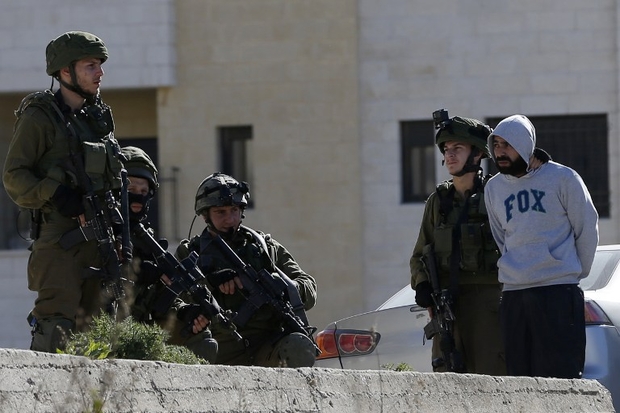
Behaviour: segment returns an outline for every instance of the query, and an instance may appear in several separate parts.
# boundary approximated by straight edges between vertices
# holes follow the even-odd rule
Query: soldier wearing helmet
[[[150,203],[159,188],[158,177],[158,171],[153,162],[146,152],[138,147],[130,146],[122,147],[122,154],[124,158],[124,165],[130,181],[128,188],[128,193],[130,210],[129,212],[131,220],[141,222],[146,220],[149,209]]]
[[[214,244],[213,238],[220,235],[242,260],[257,271],[266,270],[275,278],[288,279],[304,311],[313,307],[316,300],[316,283],[313,277],[304,272],[285,247],[269,235],[240,224],[250,198],[249,185],[217,171],[202,181],[197,190],[195,201],[195,212],[205,220],[207,226],[201,235],[181,242],[176,254],[183,258],[192,251],[199,253],[199,267],[206,275],[208,286],[219,304],[224,308],[236,312],[248,307],[248,297],[243,284],[231,264]],[[212,326],[213,335],[219,345],[217,363],[232,365],[252,365],[268,367],[309,367],[314,365],[316,354],[315,346],[311,338],[301,333],[288,331],[272,307],[264,305],[255,311],[243,326],[238,326],[238,332],[245,339],[239,342],[229,334],[228,330],[216,324]]]
[[[140,237],[132,237],[132,261],[130,277],[133,282],[131,291],[128,295],[127,302],[132,317],[135,321],[151,324],[155,323],[171,334],[168,340],[169,344],[186,346],[198,356],[210,362],[214,362],[217,352],[217,342],[212,338],[211,333],[207,326],[209,322],[204,316],[198,315],[192,318],[190,325],[182,324],[174,310],[167,308],[158,308],[158,304],[167,301],[163,298],[167,291],[165,285],[171,282],[157,265],[156,260]],[[128,191],[130,225],[132,229],[137,223],[141,223],[150,234],[155,238],[155,230],[148,221],[147,216],[150,203],[159,189],[158,170],[149,155],[143,149],[133,146],[126,146],[121,149],[129,180]],[[159,244],[168,244],[164,238]]]
[[[446,110],[440,110],[433,113],[436,129],[436,143],[443,157],[443,163],[453,179],[442,182],[427,199],[419,233],[410,261],[411,285],[416,291],[416,303],[432,312],[434,303],[429,262],[434,261],[440,289],[448,291],[456,321],[453,327],[454,344],[451,353],[442,347],[441,334],[433,336],[432,363],[434,371],[452,371],[496,375],[506,375],[498,312],[501,287],[498,281],[497,264],[500,253],[492,237],[484,200],[484,185],[490,176],[483,176],[481,160],[490,156],[487,140],[492,131],[489,126],[475,119],[456,116],[449,118]],[[539,155],[543,162],[549,159],[542,150]],[[541,165],[538,160],[533,166]]]
[[[32,211],[33,225],[32,237],[34,241],[28,267],[29,288],[39,293],[29,319],[32,329],[31,349],[50,352],[63,347],[67,336],[73,331],[84,331],[91,315],[99,312],[101,304],[101,280],[96,277],[85,279],[84,274],[87,268],[103,268],[109,257],[102,257],[93,231],[84,230],[85,216],[93,216],[83,195],[88,191],[103,199],[106,193],[120,189],[120,172],[123,167],[118,144],[113,135],[114,123],[110,108],[101,101],[99,89],[103,75],[102,65],[108,58],[108,51],[101,39],[90,33],[72,30],[50,41],[45,51],[47,73],[60,83],[59,89],[55,93],[51,89],[26,95],[15,113],[17,118],[12,139],[4,167],[3,180],[7,193],[16,204]],[[85,174],[77,174],[78,166]]]

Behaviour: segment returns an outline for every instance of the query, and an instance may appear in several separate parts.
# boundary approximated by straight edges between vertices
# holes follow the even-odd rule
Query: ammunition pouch
[[[460,231],[461,235],[460,244],[460,268],[463,272],[478,273],[497,273],[497,268],[496,264],[500,254],[495,243],[488,223],[483,222],[460,224]],[[435,252],[437,259],[437,264],[440,271],[446,272],[450,272],[450,267],[452,251],[453,226],[444,226],[435,230]]]
[[[92,183],[92,188],[94,192],[99,192],[110,189],[119,189],[122,183],[120,177],[120,173],[123,166],[119,159],[116,156],[118,143],[113,139],[105,139],[100,142],[92,142],[86,141],[82,142],[82,146],[84,154],[84,168]]]

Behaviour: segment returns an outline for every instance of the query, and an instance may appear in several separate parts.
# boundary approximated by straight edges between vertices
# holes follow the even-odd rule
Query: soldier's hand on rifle
[[[85,209],[82,200],[82,196],[75,190],[65,185],[60,184],[52,196],[50,201],[62,216],[72,218],[77,217],[85,213]]]
[[[416,293],[415,299],[416,303],[421,307],[426,308],[432,307],[434,303],[432,296],[433,290],[430,282],[426,281],[422,281],[416,285],[415,289]]]
[[[211,286],[219,289],[222,293],[227,294],[234,294],[236,288],[239,289],[243,289],[243,285],[236,271],[232,269],[222,269],[217,271],[210,273],[206,276],[207,280]]]
[[[138,279],[140,284],[145,285],[149,285],[154,284],[159,281],[162,276],[162,271],[155,262],[148,260],[144,260],[140,262],[140,271],[138,275]]]
[[[192,333],[196,334],[205,329],[211,322],[202,314],[201,315],[202,310],[199,304],[186,304],[177,311],[177,318],[185,323],[189,326],[191,326]]]
[[[193,320],[192,333],[197,334],[207,328],[207,327],[210,323],[210,322],[204,315],[200,314],[198,317]]]

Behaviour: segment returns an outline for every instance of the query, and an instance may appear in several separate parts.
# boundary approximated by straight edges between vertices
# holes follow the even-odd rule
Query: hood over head
[[[488,137],[488,144],[491,149],[491,154],[493,161],[496,158],[493,149],[493,137],[498,136],[504,139],[514,148],[529,167],[529,160],[533,153],[536,143],[536,134],[534,126],[526,116],[518,114],[507,117],[502,120]]]

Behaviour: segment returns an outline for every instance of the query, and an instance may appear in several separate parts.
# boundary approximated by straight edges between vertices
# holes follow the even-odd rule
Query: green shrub
[[[158,326],[139,323],[130,318],[117,322],[108,315],[104,314],[93,318],[89,331],[72,335],[64,352],[66,354],[85,356],[95,360],[110,358],[120,359],[153,360],[182,364],[208,364],[205,360],[198,357],[188,349],[184,347],[166,344],[169,334]]]
[[[399,372],[412,371],[414,370],[408,364],[403,362],[395,366],[393,363],[389,363],[381,366],[383,368],[387,370],[391,370]]]

